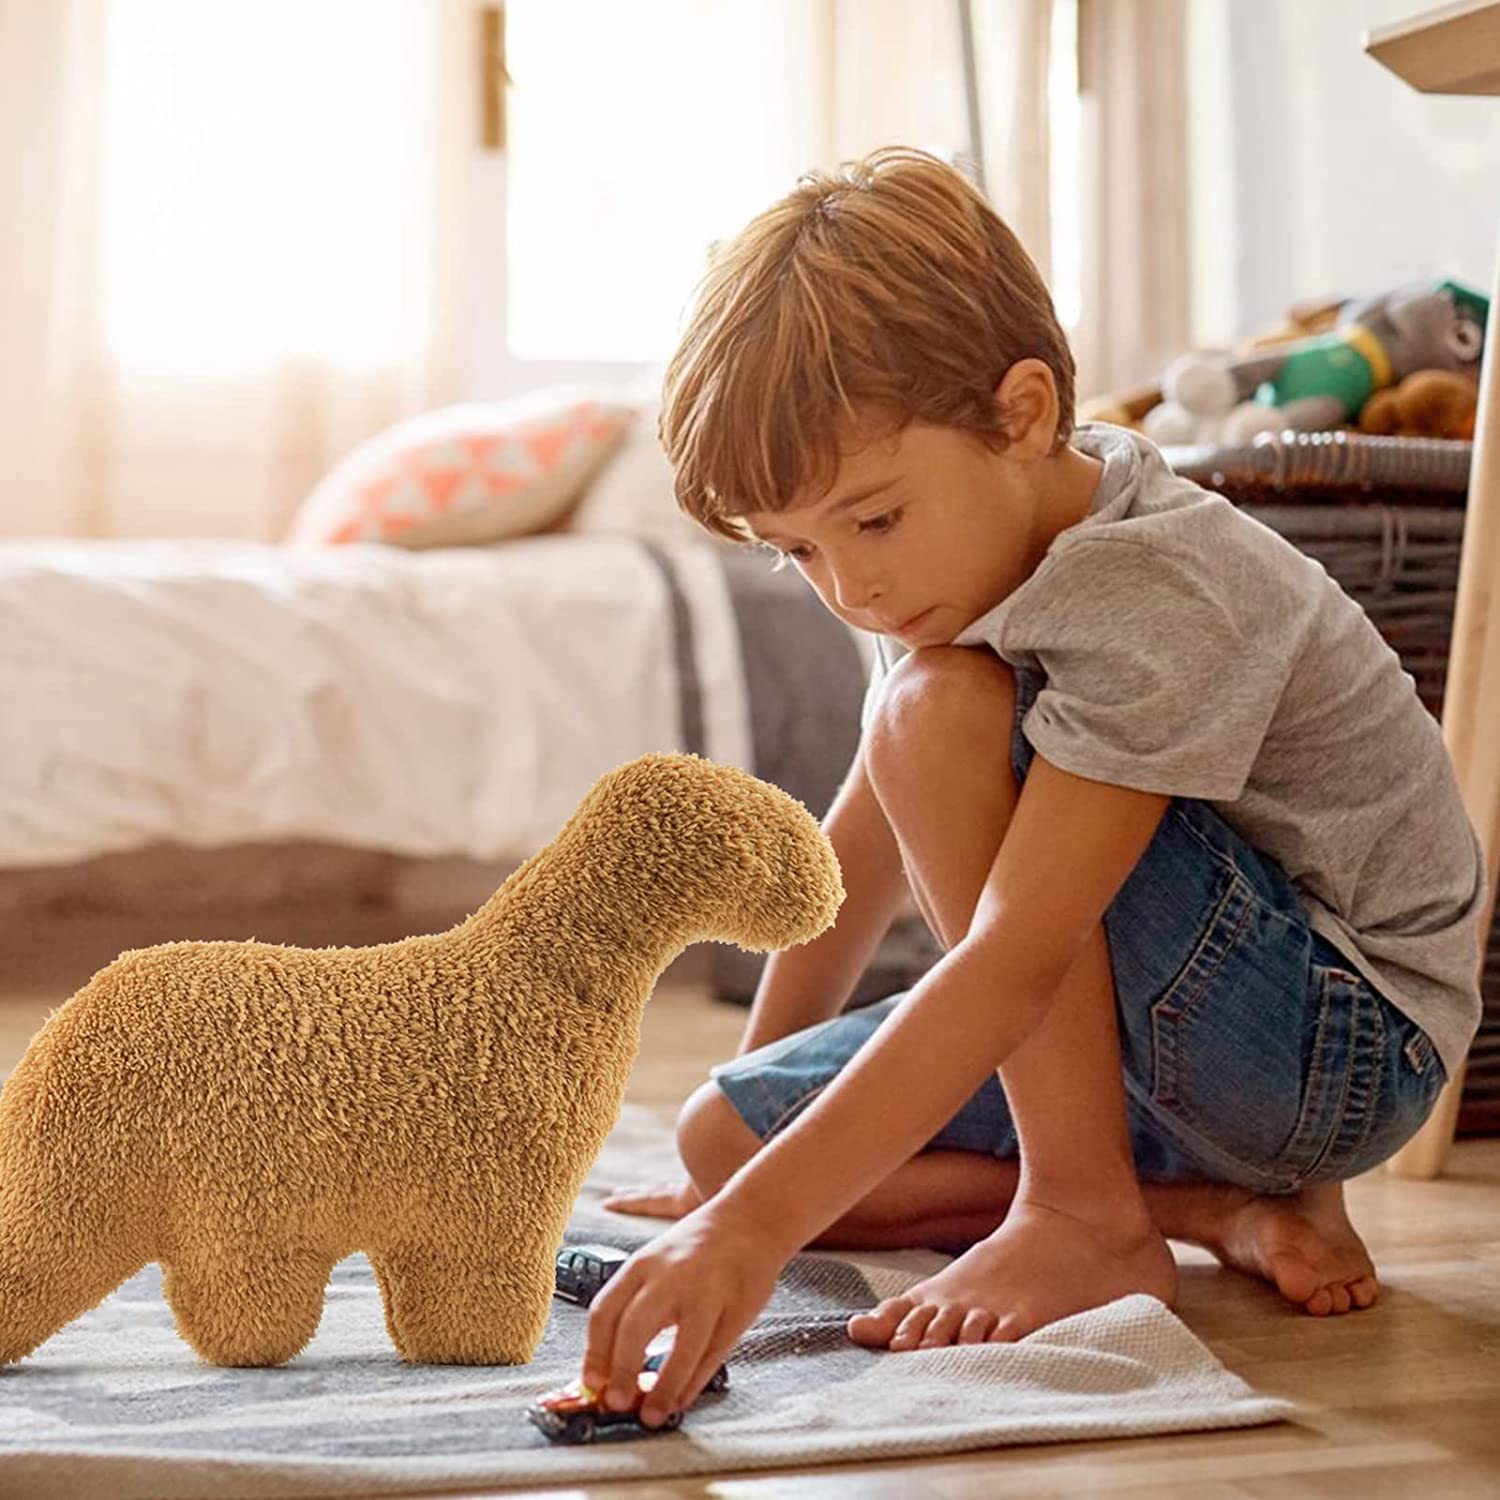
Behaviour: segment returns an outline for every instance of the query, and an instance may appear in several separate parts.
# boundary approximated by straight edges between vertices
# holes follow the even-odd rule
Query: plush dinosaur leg
[[[447,1243],[410,1243],[367,1252],[378,1279],[391,1339],[404,1359],[413,1363],[514,1365],[531,1361],[549,1317],[555,1282],[555,1239],[543,1244],[538,1236],[489,1231],[482,1235],[455,1233]]]
[[[131,1182],[125,1175],[110,1176],[110,1163],[77,1137],[75,1116],[57,1108],[58,1091],[48,1089],[48,1071],[28,1052],[0,1091],[0,1365],[21,1359],[70,1322],[98,1304],[150,1260]]]
[[[162,1258],[163,1293],[172,1310],[178,1332],[207,1362],[223,1366],[275,1366],[290,1360],[311,1341],[322,1315],[326,1287],[337,1257],[323,1251],[259,1241],[252,1246],[237,1246],[231,1236],[200,1222],[190,1243]]]
[[[62,1205],[11,1180],[0,1180],[0,1365],[20,1360],[69,1323],[99,1303],[148,1262],[146,1254],[127,1246],[118,1228],[101,1215],[96,1222],[77,1212],[77,1205]],[[0,1161],[5,1160],[0,1142]]]

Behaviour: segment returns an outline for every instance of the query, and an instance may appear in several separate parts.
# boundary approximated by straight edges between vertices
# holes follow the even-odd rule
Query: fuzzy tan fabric
[[[521,866],[476,914],[447,932],[371,947],[306,949],[252,942],[180,942],[124,953],[48,1017],[0,1094],[0,1363],[17,1361],[154,1260],[179,1333],[205,1360],[224,1366],[279,1365],[300,1352],[317,1329],[332,1266],[358,1250],[373,1264],[393,1344],[408,1362],[511,1365],[532,1359],[550,1312],[554,1257],[576,1196],[620,1110],[647,1000],[663,968],[691,943],[718,939],[763,952],[806,942],[831,926],[844,895],[836,855],[809,811],[786,793],[739,770],[691,755],[655,753],[627,763],[599,779],[553,842]]]

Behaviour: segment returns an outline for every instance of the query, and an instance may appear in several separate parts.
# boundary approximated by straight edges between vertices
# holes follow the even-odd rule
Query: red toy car
[[[607,1408],[602,1403],[604,1393],[585,1386],[580,1378],[543,1396],[526,1410],[526,1417],[552,1441],[573,1444],[590,1443],[599,1429],[621,1425],[635,1426],[648,1433],[675,1431],[681,1424],[684,1414],[680,1411],[670,1413],[658,1426],[649,1429],[640,1423],[640,1409],[648,1393],[654,1386],[671,1346],[669,1341],[664,1347],[649,1349],[637,1380],[635,1399],[630,1409],[619,1411]],[[704,1387],[705,1393],[718,1393],[728,1389],[728,1368],[721,1364]]]

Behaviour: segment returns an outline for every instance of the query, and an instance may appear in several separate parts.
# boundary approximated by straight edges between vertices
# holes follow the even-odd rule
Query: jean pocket
[[[1192,953],[1150,1008],[1152,1049],[1151,1100],[1154,1112],[1211,1176],[1268,1192],[1286,1186],[1278,1152],[1295,1127],[1303,1065],[1304,991],[1307,945],[1281,914],[1265,906],[1252,887],[1232,865],[1225,864],[1209,919]]]
[[[1313,982],[1319,1001],[1296,1131],[1287,1145],[1286,1159],[1299,1187],[1306,1182],[1342,1182],[1377,1165],[1396,1150],[1406,1135],[1391,1065],[1400,1053],[1394,1025],[1398,1015],[1361,975],[1338,966],[1313,963]]]

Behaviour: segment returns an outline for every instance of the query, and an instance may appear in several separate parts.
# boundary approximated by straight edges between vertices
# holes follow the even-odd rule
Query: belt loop
[[[1430,1040],[1424,1031],[1417,1029],[1408,1039],[1404,1046],[1403,1051],[1409,1064],[1419,1076],[1425,1074],[1434,1054],[1434,1049]]]

